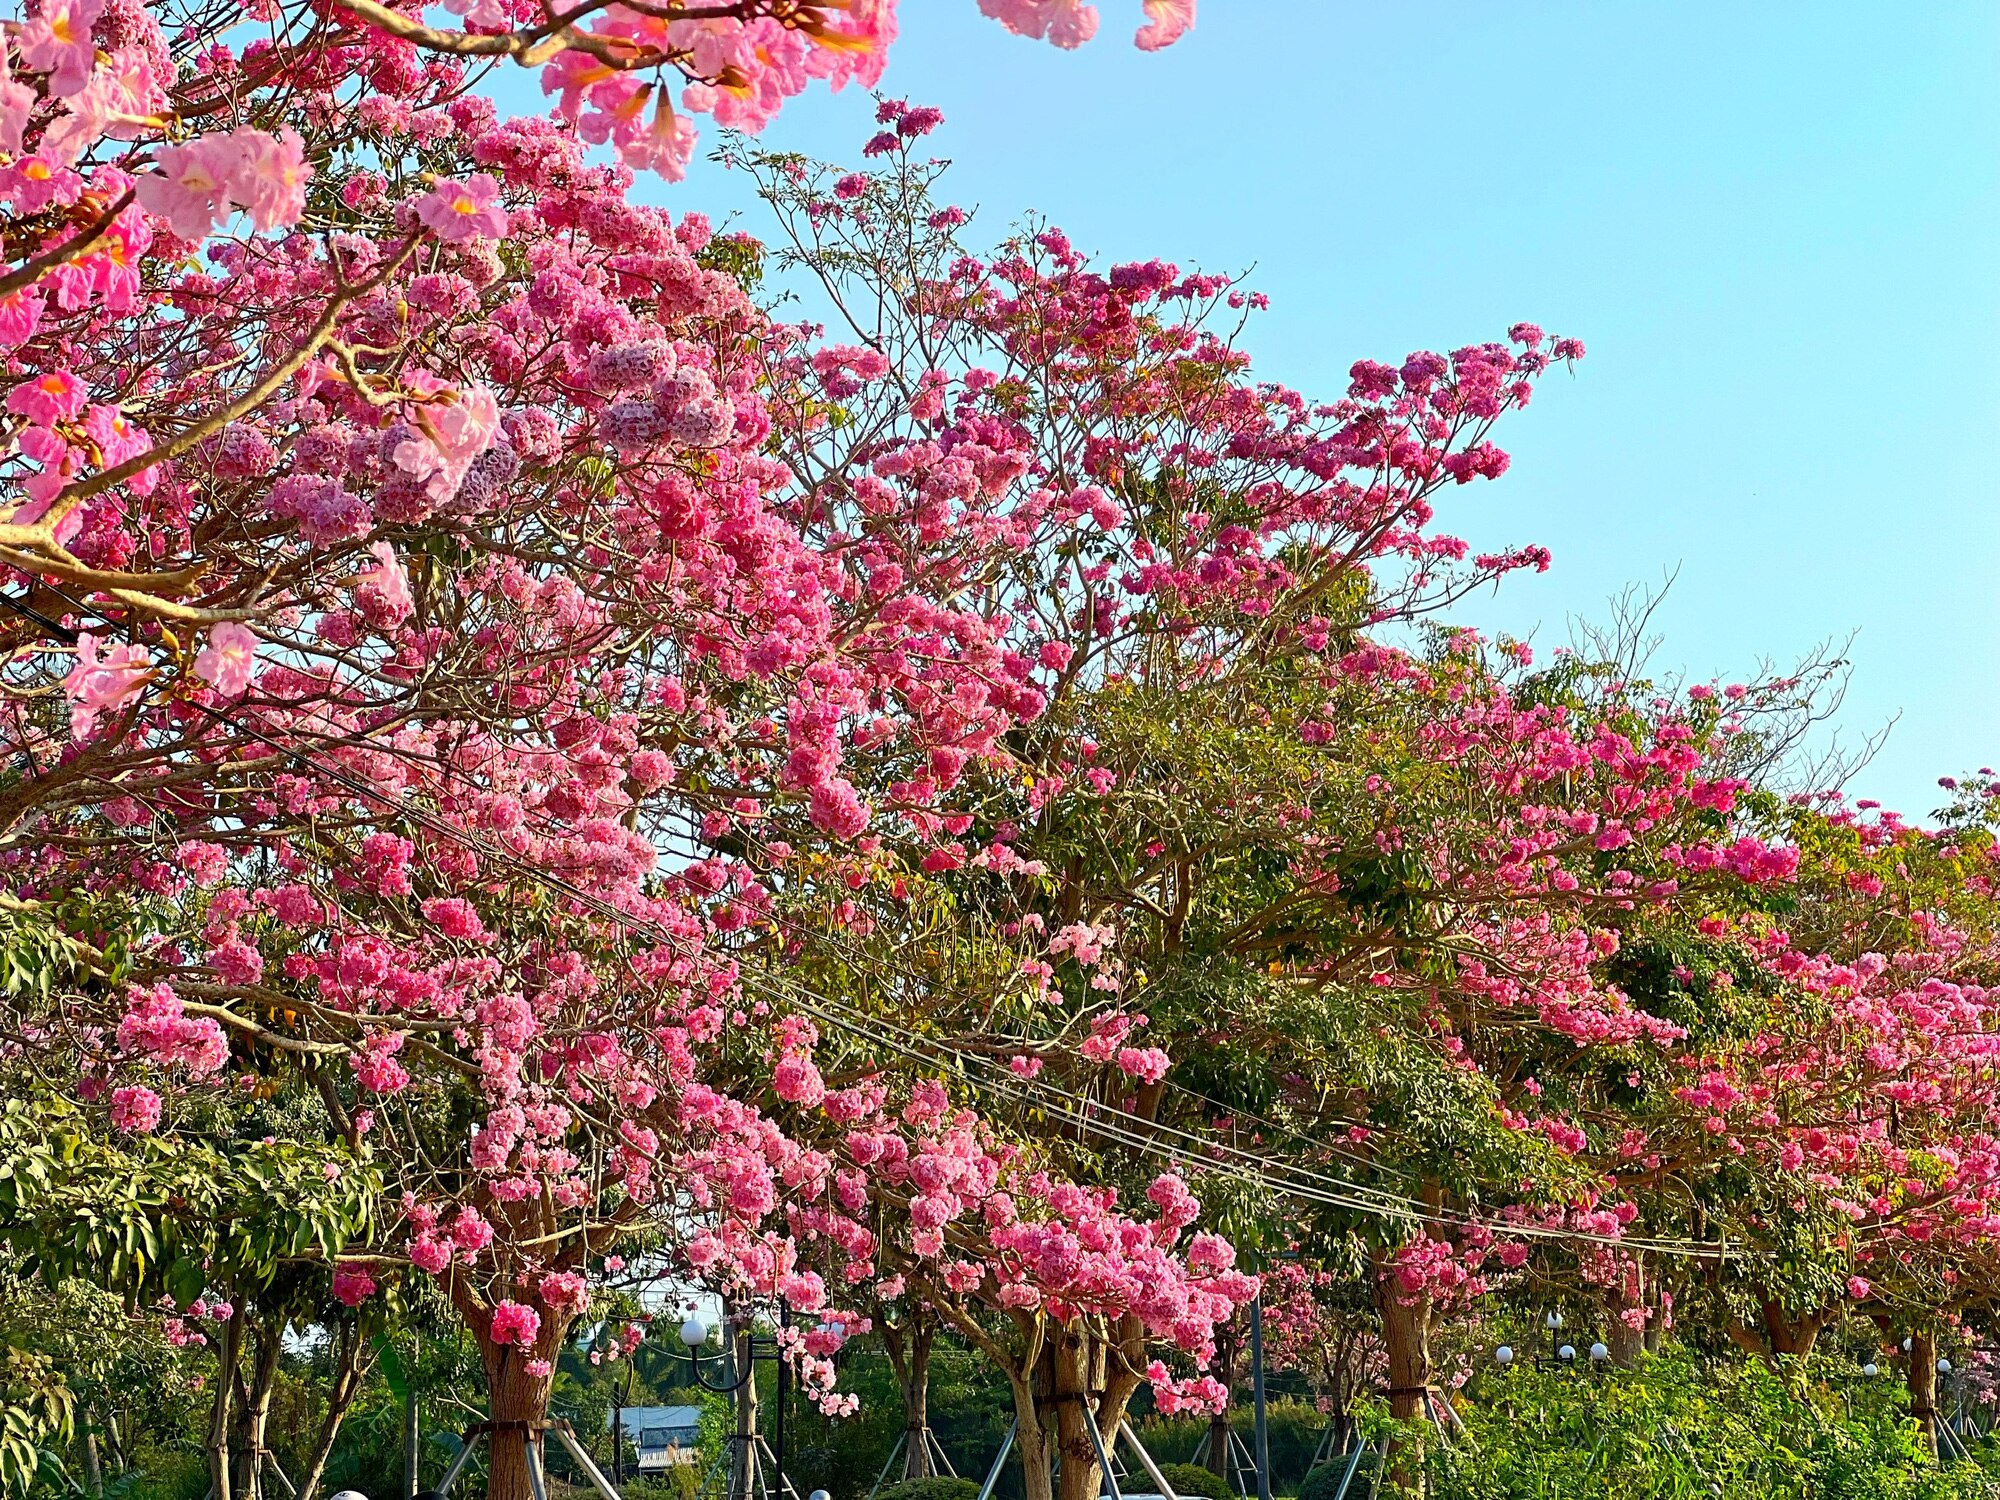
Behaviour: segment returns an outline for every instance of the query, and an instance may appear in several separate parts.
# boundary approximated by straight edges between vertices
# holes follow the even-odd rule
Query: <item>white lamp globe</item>
[[[1905,1353],[1911,1352],[1913,1345],[1913,1339],[1910,1337],[1906,1337],[1902,1344],[1902,1348]]]
[[[823,1489],[817,1489],[809,1493],[808,1500],[831,1500],[829,1492]]]
[[[697,1317],[690,1317],[680,1327],[680,1338],[684,1345],[690,1349],[698,1348],[708,1341],[709,1331],[706,1325]]]
[[[1552,1331],[1561,1328],[1565,1322],[1560,1311],[1550,1311],[1545,1317],[1544,1324],[1545,1328]]]
[[[1503,1368],[1510,1366],[1514,1359],[1514,1352],[1510,1345],[1500,1345],[1495,1352],[1496,1362]]]
[[[1879,1367],[1875,1362],[1871,1361],[1862,1367],[1862,1372],[1865,1377],[1873,1378],[1879,1375]]]
[[[1610,1352],[1607,1345],[1602,1342],[1596,1342],[1589,1348],[1589,1357],[1594,1362],[1602,1362],[1608,1359]]]
[[[1937,1368],[1939,1373],[1948,1375],[1952,1372],[1953,1366],[1948,1358],[1941,1358],[1938,1362]]]
[[[1565,1343],[1558,1350],[1558,1359],[1566,1363],[1574,1360],[1576,1356],[1575,1346]]]

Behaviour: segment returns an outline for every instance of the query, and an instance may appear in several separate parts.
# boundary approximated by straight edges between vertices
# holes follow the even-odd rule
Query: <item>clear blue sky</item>
[[[1073,55],[1006,36],[967,0],[904,0],[904,31],[883,86],[946,110],[937,148],[956,160],[955,192],[992,236],[1032,206],[1102,255],[1253,272],[1274,303],[1250,337],[1261,371],[1314,395],[1336,393],[1351,361],[1495,337],[1519,318],[1585,339],[1591,352],[1574,379],[1555,377],[1504,436],[1516,466],[1500,483],[1455,492],[1446,520],[1477,544],[1536,540],[1555,550],[1555,569],[1462,607],[1467,622],[1561,644],[1570,614],[1601,617],[1611,593],[1679,571],[1662,615],[1664,666],[1729,676],[1857,630],[1848,733],[1901,721],[1855,790],[1921,816],[1938,804],[1934,778],[2000,759],[2000,521],[1993,501],[2000,482],[2000,4],[1989,1],[1638,4],[1471,0],[1203,0],[1200,27],[1169,53],[1147,57],[1128,46],[1138,0],[1102,0],[1103,34]],[[869,128],[868,100],[854,93],[796,101],[771,132],[771,144],[853,160]],[[714,213],[746,202],[740,183],[704,166],[665,201]]]

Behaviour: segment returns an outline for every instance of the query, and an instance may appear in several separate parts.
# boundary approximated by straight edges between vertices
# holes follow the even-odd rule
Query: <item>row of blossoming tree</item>
[[[1159,261],[1100,270],[1045,225],[975,254],[925,152],[938,113],[885,99],[860,172],[725,144],[774,210],[769,246],[636,200],[634,173],[681,174],[699,115],[751,132],[811,82],[875,84],[895,28],[889,0],[446,5],[455,23],[369,0],[239,6],[50,0],[7,28],[0,96],[7,341],[0,894],[6,937],[0,1211],[10,1285],[89,1283],[170,1341],[213,1355],[204,1439],[216,1500],[266,1493],[267,1421],[288,1338],[316,1330],[341,1350],[309,1490],[378,1327],[442,1311],[477,1343],[486,1376],[492,1494],[523,1498],[557,1360],[597,1298],[634,1279],[800,1316],[784,1340],[806,1392],[840,1411],[839,1346],[875,1324],[914,1353],[940,1328],[982,1351],[1012,1387],[1030,1500],[1095,1496],[1098,1448],[1143,1389],[1163,1411],[1225,1401],[1212,1361],[1260,1284],[1238,1248],[1258,1250],[1291,1357],[1310,1364],[1361,1288],[1398,1415],[1420,1409],[1438,1327],[1507,1286],[1589,1289],[1635,1346],[1693,1309],[1774,1360],[1857,1309],[1924,1336],[1981,1310],[1996,1188],[1989,851],[1976,788],[1939,833],[1778,786],[1812,683],[1661,692],[1616,665],[1531,654],[1446,624],[1473,591],[1549,558],[1535,546],[1480,556],[1432,526],[1438,505],[1508,467],[1493,430],[1582,347],[1518,324],[1504,341],[1355,368],[1324,403],[1254,379],[1238,338],[1259,298]],[[24,1482],[41,1433],[73,1420],[61,1384],[16,1348],[0,1479]],[[1010,30],[1076,46],[1097,17],[1071,0],[980,0]],[[481,85],[493,66],[537,69],[553,113],[507,120]],[[1146,0],[1143,48],[1178,40],[1193,4]],[[783,322],[764,286],[802,287],[826,325]],[[921,1411],[922,1359],[898,1359]]]

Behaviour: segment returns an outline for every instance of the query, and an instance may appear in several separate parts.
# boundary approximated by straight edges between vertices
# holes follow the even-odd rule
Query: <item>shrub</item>
[[[1205,1500],[1236,1500],[1235,1493],[1226,1481],[1204,1466],[1186,1463],[1169,1463],[1159,1465],[1162,1476],[1182,1500],[1191,1500],[1195,1497],[1201,1497]],[[1127,1484],[1134,1488],[1143,1475],[1135,1474]]]
[[[981,1488],[979,1483],[967,1478],[946,1476],[934,1476],[920,1479],[902,1481],[883,1487],[877,1500],[977,1500]]]
[[[1343,1457],[1334,1461],[1323,1463],[1311,1470],[1300,1486],[1297,1500],[1334,1500],[1347,1465],[1347,1459]],[[1365,1486],[1361,1492],[1367,1493]],[[1369,1471],[1364,1468],[1363,1475]]]

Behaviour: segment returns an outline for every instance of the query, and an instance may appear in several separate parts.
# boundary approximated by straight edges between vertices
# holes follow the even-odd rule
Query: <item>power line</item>
[[[1146,1121],[1144,1133],[1096,1117],[1097,1101],[1054,1085],[1006,1073],[984,1079],[985,1086],[1021,1098],[1054,1098],[1079,1107],[1068,1122],[1101,1137],[1195,1170],[1303,1200],[1380,1218],[1418,1216],[1430,1222],[1495,1228],[1468,1215],[1436,1210],[1418,1201],[1209,1140],[1171,1126]],[[206,717],[296,761],[368,801],[391,807],[414,824],[462,845],[533,883],[564,895],[631,935],[645,936],[684,957],[700,957],[682,947],[678,935],[638,918],[558,874],[531,866],[464,827],[451,824],[397,794],[328,764],[213,705],[189,702]],[[831,1026],[934,1066],[942,1055],[964,1068],[999,1069],[991,1059],[928,1038],[930,1053],[874,1031],[871,1023],[841,1014],[847,1007],[781,976],[769,976],[735,963],[738,980],[788,1003]],[[1496,1232],[1548,1240],[1581,1241],[1694,1258],[1730,1258],[1725,1247],[1695,1241],[1639,1240],[1547,1226],[1505,1225]],[[0,604],[74,644],[79,635],[9,597],[0,594]],[[1205,1152],[1224,1151],[1256,1174],[1218,1168],[1212,1157],[1162,1143],[1160,1134],[1192,1140]],[[57,593],[81,610],[89,607],[58,589]]]

